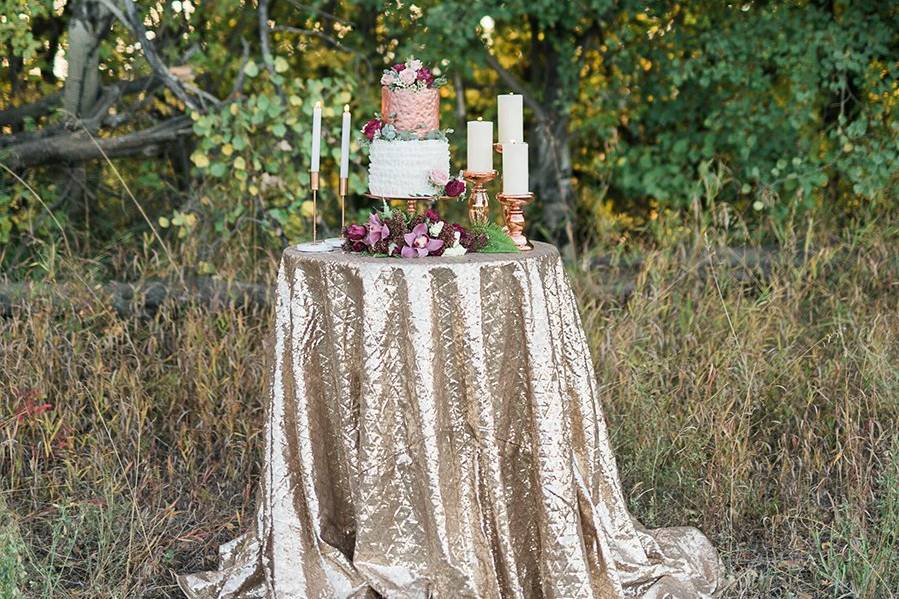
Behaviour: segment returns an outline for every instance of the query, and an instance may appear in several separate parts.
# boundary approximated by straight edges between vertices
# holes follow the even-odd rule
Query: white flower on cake
[[[466,248],[461,245],[460,240],[460,232],[456,231],[454,234],[454,242],[452,246],[445,248],[442,255],[445,256],[456,257],[465,255],[467,252]]]
[[[421,69],[423,65],[422,61],[418,59],[411,58],[406,62],[406,66],[410,69],[416,72]]]
[[[431,237],[438,237],[442,231],[444,227],[444,221],[440,221],[430,225],[428,231]]]

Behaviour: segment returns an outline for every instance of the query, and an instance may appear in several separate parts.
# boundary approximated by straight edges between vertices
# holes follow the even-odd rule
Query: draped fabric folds
[[[643,529],[627,510],[596,389],[592,363],[575,302],[556,249],[540,243],[530,253],[401,260],[335,253],[307,255],[288,248],[279,270],[272,382],[267,412],[265,460],[254,527],[222,548],[219,570],[179,577],[179,584],[190,599],[286,598],[617,598],[708,597],[717,589],[720,567],[714,547],[694,528]]]

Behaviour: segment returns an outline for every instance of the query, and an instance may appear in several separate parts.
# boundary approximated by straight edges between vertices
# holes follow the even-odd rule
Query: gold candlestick
[[[493,144],[493,148],[497,153],[502,154],[503,152],[503,144],[500,142],[498,142]]]
[[[497,198],[503,207],[503,214],[505,225],[504,229],[520,251],[528,251],[534,248],[523,233],[526,223],[523,208],[534,201],[534,193],[518,194],[510,194],[498,193]]]
[[[341,208],[341,237],[343,237],[345,228],[346,228],[345,221],[345,198],[347,194],[348,178],[342,176],[339,183],[339,193]]]
[[[317,236],[317,192],[319,188],[319,171],[311,171],[311,187],[313,195],[313,213],[312,217],[313,223],[313,244],[318,243]]]
[[[466,171],[463,172],[463,176],[471,185],[471,189],[468,201],[468,213],[470,223],[484,225],[489,221],[489,195],[486,190],[485,186],[496,177],[497,171],[493,170],[484,172]]]

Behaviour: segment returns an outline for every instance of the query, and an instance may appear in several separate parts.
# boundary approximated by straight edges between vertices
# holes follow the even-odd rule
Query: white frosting
[[[422,140],[394,141],[376,140],[370,145],[369,160],[369,190],[371,194],[386,197],[404,197],[420,195],[433,195],[436,189],[429,181],[429,171],[440,170],[449,174],[449,144],[442,140]]]

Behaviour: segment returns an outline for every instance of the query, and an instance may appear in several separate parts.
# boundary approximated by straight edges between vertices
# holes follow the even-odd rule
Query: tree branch
[[[168,120],[150,128],[117,137],[98,139],[94,142],[89,133],[83,130],[65,133],[16,145],[5,149],[0,156],[1,161],[14,170],[56,163],[77,163],[99,158],[104,155],[114,158],[138,154],[153,155],[160,153],[165,145],[192,133],[191,120],[183,115]]]
[[[179,79],[173,75],[161,59],[156,51],[154,46],[147,37],[147,32],[132,0],[122,0],[124,12],[111,0],[99,0],[103,5],[134,35],[141,47],[145,58],[155,74],[171,92],[191,110],[200,110],[199,105],[187,92]]]
[[[21,106],[9,108],[0,112],[0,126],[15,125],[21,123],[28,117],[35,118],[48,114],[54,110],[61,102],[62,98],[62,94],[58,92],[44,97],[34,103],[26,104]]]

